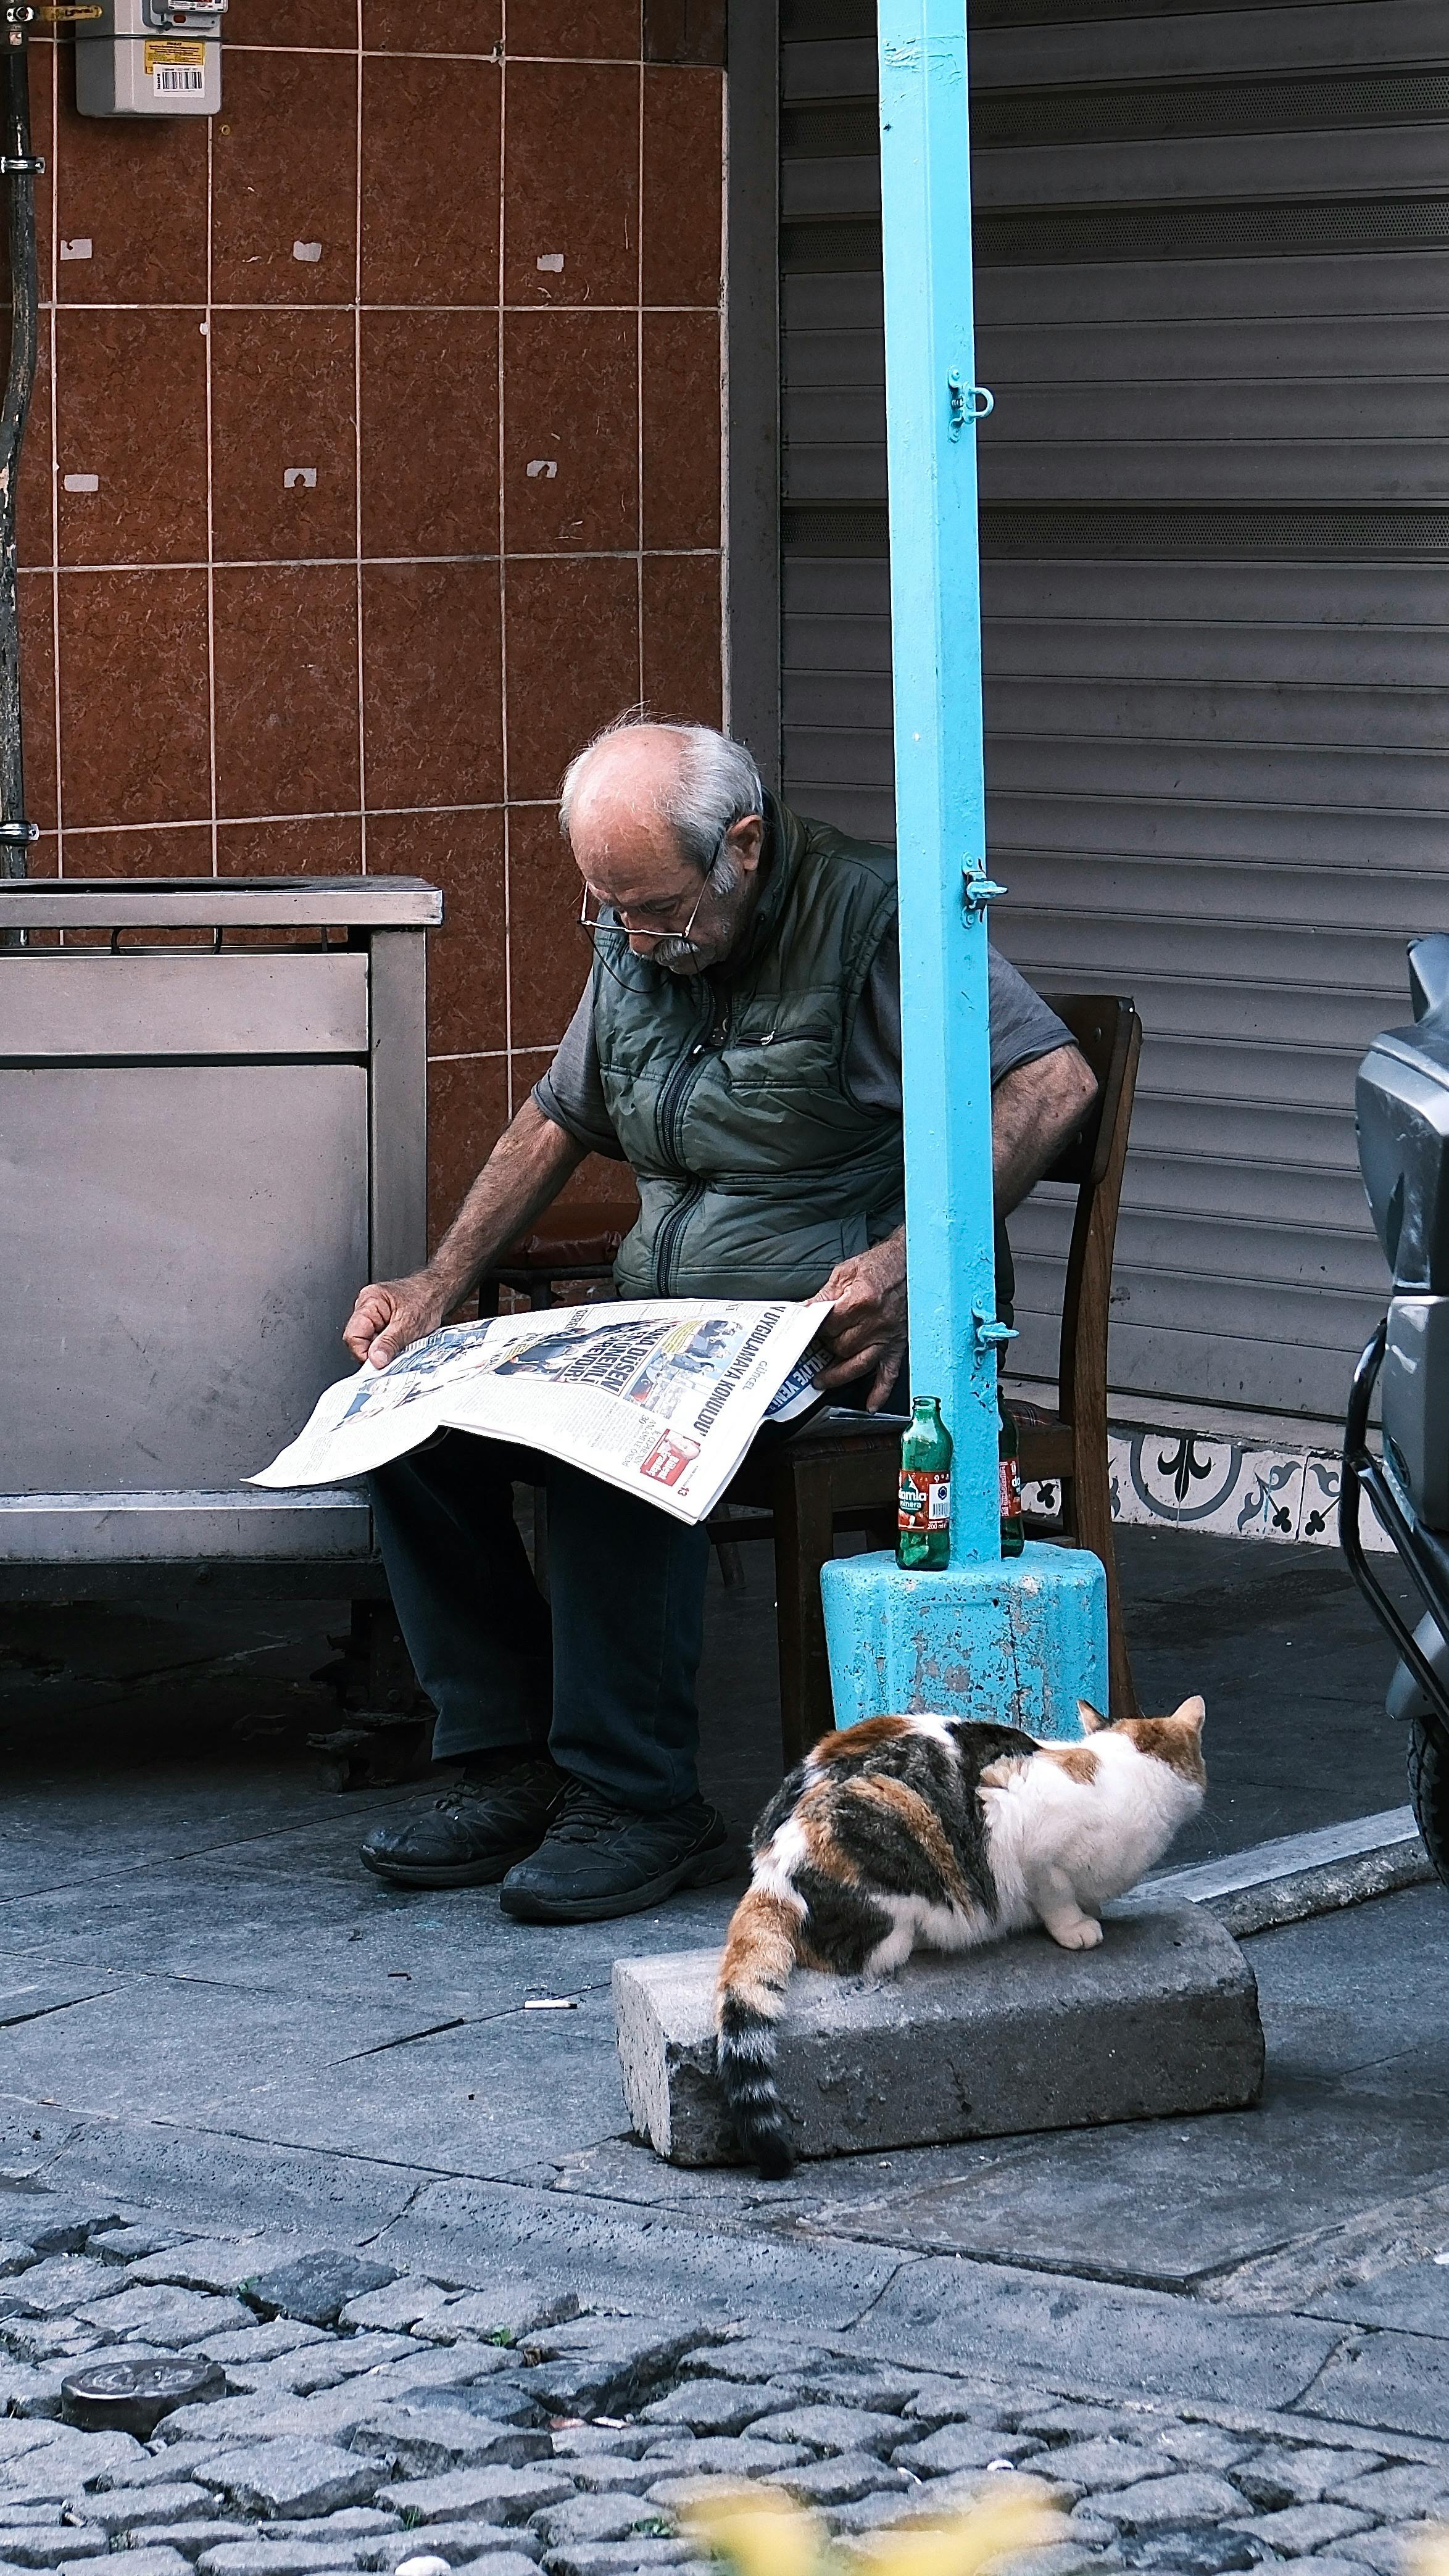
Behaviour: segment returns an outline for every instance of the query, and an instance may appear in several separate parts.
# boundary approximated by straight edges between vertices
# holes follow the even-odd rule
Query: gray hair
[[[594,755],[621,734],[654,728],[671,736],[681,746],[678,770],[659,796],[659,809],[672,828],[685,855],[706,875],[719,855],[726,833],[745,817],[764,812],[764,792],[757,766],[747,748],[722,732],[697,724],[665,722],[656,726],[632,713],[604,729],[570,761],[563,781],[559,810],[561,832],[569,838],[574,804]]]

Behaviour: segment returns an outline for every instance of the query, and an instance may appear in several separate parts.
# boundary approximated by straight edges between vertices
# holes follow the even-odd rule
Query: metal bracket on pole
[[[984,914],[990,901],[1007,893],[1008,889],[990,877],[983,864],[979,860],[972,859],[963,863],[963,909],[966,919],[972,920]]]
[[[1003,1347],[1018,1336],[1016,1328],[1007,1325],[979,1306],[973,1308],[973,1331],[976,1347],[981,1351]]]
[[[958,369],[948,373],[949,435],[952,440],[958,439],[968,419],[974,422],[987,418],[994,408],[994,396],[989,390],[965,383]]]

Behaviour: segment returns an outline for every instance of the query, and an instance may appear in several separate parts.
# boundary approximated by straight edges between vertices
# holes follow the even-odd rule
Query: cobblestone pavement
[[[1397,2576],[1407,2541],[1449,2510],[1449,2443],[1218,2402],[1083,2402],[1049,2386],[880,2359],[867,2317],[852,2335],[815,2339],[737,2321],[710,2332],[684,2315],[589,2312],[581,2292],[546,2296],[519,2276],[462,2286],[339,2248],[271,2259],[261,2241],[199,2237],[51,2194],[0,2192],[0,2218],[24,2230],[0,2241],[0,2573],[54,2569],[89,2576],[122,2549],[130,2576],[333,2576],[427,2560],[502,2576],[599,2576],[692,2564],[676,2517],[710,2480],[760,2480],[814,2506],[850,2554],[883,2525],[962,2506],[1009,2469],[1029,2471],[1064,2515],[1063,2538],[1015,2562],[1021,2576],[1137,2568],[1206,2576],[1263,2564],[1341,2575]],[[151,2441],[67,2423],[61,2383],[85,2361],[150,2354],[219,2364],[218,2395],[164,2416]]]
[[[502,1918],[492,1889],[406,1894],[365,1879],[355,1845],[378,1807],[420,1791],[328,1799],[300,1762],[220,1733],[263,1725],[262,1673],[305,1674],[323,1645],[235,1643],[252,1679],[218,1677],[212,1637],[177,1638],[173,1682],[137,1621],[128,1694],[118,1695],[113,1639],[85,1670],[86,1623],[67,1615],[62,1664],[19,1695],[0,1851],[0,2572],[125,2565],[126,2576],[332,2576],[424,2555],[506,2576],[598,2576],[691,2564],[672,2519],[694,2477],[777,2478],[817,2503],[848,2549],[885,2517],[954,2505],[1017,2464],[1060,2489],[1071,2535],[1028,2576],[1139,2566],[1201,2576],[1264,2562],[1395,2576],[1404,2536],[1449,2497],[1449,2081],[1449,1906],[1426,1888],[1249,1941],[1269,2041],[1269,2086],[1259,2110],[810,2164],[786,2186],[662,2165],[625,2132],[608,1995],[612,1960],[717,1942],[731,1893],[709,1890],[627,1923],[541,1933]],[[1271,1609],[1245,1623],[1215,1577],[1184,1606],[1168,1533],[1157,1611],[1140,1641],[1148,1692],[1199,1685],[1229,1702],[1214,1758],[1235,1794],[1211,1830],[1241,1840],[1397,1798],[1399,1743],[1365,1733],[1384,1653],[1317,1600],[1325,1573],[1272,1550]],[[755,1586],[717,1599],[709,1786],[740,1824],[772,1783],[772,1644]],[[67,2371],[116,2349],[216,2361],[221,2393],[164,2421],[151,2441],[68,2425],[59,2392]],[[288,1724],[321,1693],[292,1676],[275,1700]],[[68,1736],[47,1693],[86,1717]]]

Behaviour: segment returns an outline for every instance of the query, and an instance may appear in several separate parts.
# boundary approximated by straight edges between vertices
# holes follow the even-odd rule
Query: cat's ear
[[[1078,1717],[1084,1733],[1091,1734],[1102,1730],[1107,1724],[1106,1719],[1088,1702],[1079,1698],[1076,1704]]]
[[[1169,1722],[1179,1723],[1200,1736],[1205,1723],[1206,1710],[1203,1698],[1199,1695],[1194,1695],[1180,1704]]]

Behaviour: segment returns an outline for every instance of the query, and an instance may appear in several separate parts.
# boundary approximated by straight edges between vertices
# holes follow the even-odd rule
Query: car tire
[[[1411,1718],[1407,1763],[1409,1793],[1414,1814],[1431,1863],[1440,1882],[1449,1888],[1449,1749],[1442,1735],[1421,1716]]]

